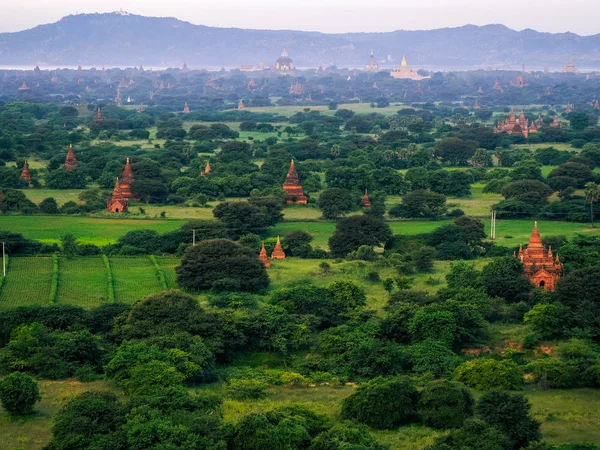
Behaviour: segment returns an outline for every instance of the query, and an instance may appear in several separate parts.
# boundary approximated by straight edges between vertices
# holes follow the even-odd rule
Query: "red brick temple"
[[[64,170],[68,171],[70,170],[74,170],[78,168],[78,164],[72,146],[70,144],[68,152],[66,156],[64,167]]]
[[[94,118],[94,121],[97,122],[102,121],[103,119],[102,113],[100,108],[98,108],[97,112]]]
[[[123,196],[119,179],[117,177],[111,200],[107,204],[107,211],[117,213],[122,213],[128,211],[128,200]]]
[[[270,267],[270,260],[269,260],[263,241],[261,250],[259,256],[260,261],[264,264],[265,267]]]
[[[184,104],[183,113],[190,113],[190,109],[188,104],[187,103],[186,101]]]
[[[510,114],[508,119],[503,122],[499,122],[494,130],[496,134],[505,132],[510,135],[522,135],[527,138],[529,134],[530,130],[529,126],[529,122],[525,115],[524,111],[521,112],[519,118],[517,118],[514,109],[513,109]]]
[[[282,248],[280,240],[280,237],[278,236],[276,245],[271,255],[271,259],[283,260],[286,256]]]
[[[476,100],[473,106],[474,109],[476,110],[480,110],[481,108],[481,107],[477,100]]]
[[[307,204],[308,200],[304,193],[302,186],[301,186],[297,172],[295,168],[294,160],[292,160],[287,174],[286,179],[282,187],[287,192],[286,204]]]
[[[502,92],[503,90],[502,86],[501,85],[498,80],[496,80],[493,86],[493,89],[497,90]]]
[[[533,231],[528,246],[524,251],[521,245],[517,256],[524,266],[524,274],[532,283],[536,287],[542,288],[546,292],[555,290],[556,283],[560,278],[564,271],[563,266],[559,259],[558,254],[554,258],[551,248],[546,249],[543,244],[541,236],[538,230],[537,222],[535,222]]]
[[[550,125],[551,127],[560,128],[560,126],[561,126],[557,116],[555,116],[552,123]]]
[[[204,170],[201,172],[201,176],[207,176],[211,171],[211,167],[209,162],[208,160]]]
[[[127,158],[125,167],[120,182],[120,186],[121,192],[124,198],[128,200],[134,199],[135,197],[131,189],[131,186],[134,181],[134,177],[131,166],[129,157]]]
[[[20,175],[21,179],[27,182],[30,182],[31,180],[31,176],[29,170],[28,162],[26,161],[25,161]]]
[[[244,106],[243,100],[239,100],[237,109],[241,110],[245,109],[245,104]]]
[[[364,209],[368,209],[371,208],[372,204],[368,195],[368,190],[365,190],[365,193],[363,197],[362,198],[362,205]]]

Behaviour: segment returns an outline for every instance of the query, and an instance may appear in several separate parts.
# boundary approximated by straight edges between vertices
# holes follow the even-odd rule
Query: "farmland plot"
[[[111,257],[110,259],[114,280],[116,302],[132,303],[149,295],[164,291],[156,275],[155,268],[149,257],[137,257],[133,258],[119,257]]]
[[[7,277],[0,293],[0,308],[12,308],[20,306],[37,305],[43,305],[48,304],[53,270],[53,263],[51,257],[15,257],[10,259],[7,275]]]
[[[81,257],[73,259],[61,258],[59,265],[59,279],[57,299],[57,303],[62,304],[67,304],[90,308],[99,306],[103,303],[107,302],[107,273],[103,262],[100,256],[92,257]]]
[[[176,279],[175,267],[180,264],[180,258],[158,258],[158,262],[165,275],[166,282],[169,289],[177,289],[178,287]]]

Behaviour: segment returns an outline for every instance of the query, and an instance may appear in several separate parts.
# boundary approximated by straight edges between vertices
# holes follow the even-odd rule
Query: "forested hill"
[[[529,69],[560,68],[572,57],[577,65],[584,68],[600,68],[600,34],[583,37],[572,33],[554,34],[525,30],[518,32],[501,25],[471,26],[424,31],[399,31],[380,33],[325,34],[315,32],[258,30],[211,27],[196,25],[173,18],[159,18],[109,13],[70,15],[57,22],[14,33],[0,33],[0,66],[13,65],[60,65],[132,66],[143,64],[147,66],[181,66],[185,60],[190,67],[257,65],[260,59],[268,66],[273,64],[284,45],[298,67],[315,67],[319,65],[358,66],[367,62],[370,49],[374,50],[379,61],[391,54],[395,65],[405,53],[411,66],[435,69],[460,69],[477,68],[520,69],[523,64]]]

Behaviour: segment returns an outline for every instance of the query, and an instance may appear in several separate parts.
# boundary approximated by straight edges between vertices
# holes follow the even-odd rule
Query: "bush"
[[[0,382],[0,401],[3,407],[10,415],[19,416],[26,415],[32,413],[35,403],[41,399],[37,383],[33,379],[26,375],[19,372],[14,372],[3,378]]]
[[[464,363],[455,369],[455,380],[479,390],[486,390],[494,388],[500,388],[512,390],[517,390],[521,389],[524,383],[522,374],[520,369],[514,361],[506,360],[499,361],[491,358],[478,358]]]
[[[266,391],[267,384],[259,380],[251,379],[231,379],[227,386],[227,391],[230,397],[236,400],[244,401],[245,400],[256,400],[264,398],[268,395]]]
[[[417,418],[418,393],[413,385],[408,381],[397,378],[390,379],[376,378],[358,387],[354,393],[343,401],[342,408],[342,418],[347,419],[352,419],[378,429],[392,429],[400,425],[414,422]]]
[[[568,388],[573,387],[577,384],[578,378],[577,367],[562,360],[551,358],[545,358],[533,361],[527,365],[526,370],[533,375],[533,380],[537,383],[539,388],[543,389],[554,388]]]
[[[426,385],[420,395],[419,409],[423,422],[430,427],[441,429],[454,428],[460,428],[466,420],[473,415],[474,403],[474,399],[470,392],[459,384],[447,381],[436,381]]]

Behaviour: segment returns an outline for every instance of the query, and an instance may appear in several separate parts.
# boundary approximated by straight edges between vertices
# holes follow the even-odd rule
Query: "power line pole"
[[[491,239],[495,240],[496,238],[496,211],[494,210],[492,210],[491,215],[491,231],[490,235]]]
[[[197,229],[192,229],[193,233],[193,246],[197,245],[196,244],[196,233]]]
[[[3,275],[5,278],[6,274],[6,270],[5,255],[5,243],[3,240],[2,245],[2,253],[3,271]]]

